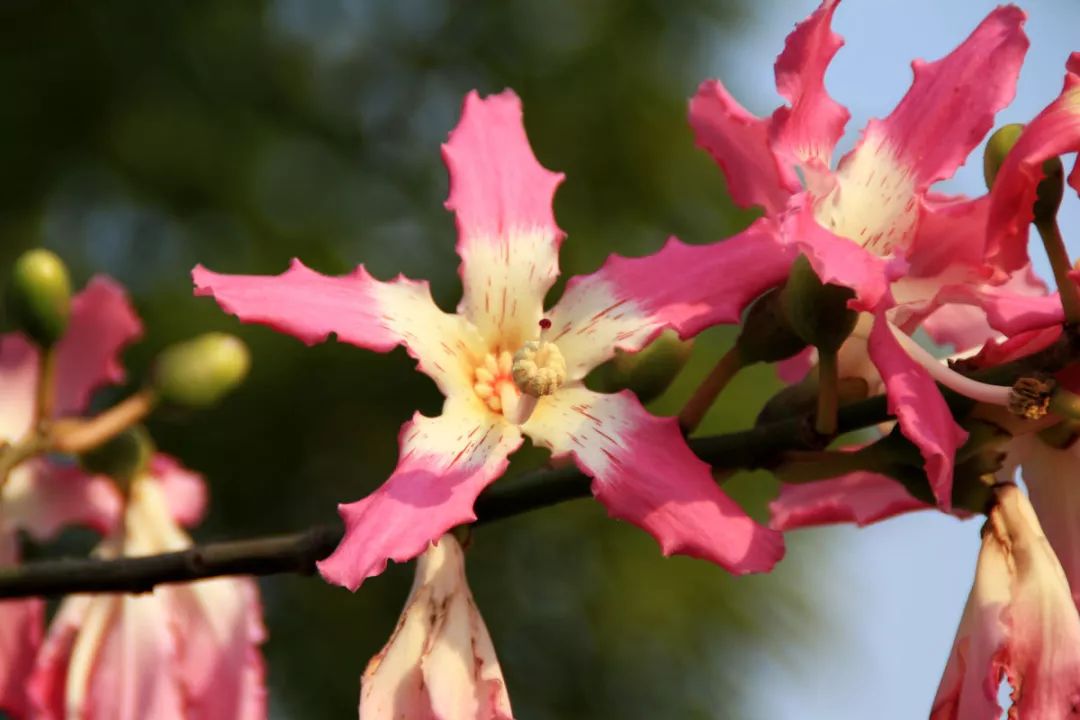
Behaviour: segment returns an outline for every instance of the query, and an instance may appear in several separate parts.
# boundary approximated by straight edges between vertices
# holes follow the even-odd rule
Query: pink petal
[[[550,448],[555,457],[571,454],[579,468],[593,478],[592,492],[607,508],[610,515],[641,527],[656,538],[664,555],[681,554],[713,561],[735,574],[769,571],[784,553],[781,535],[758,524],[721,490],[712,477],[710,468],[689,450],[673,418],[658,418],[648,413],[629,390],[612,396],[593,393],[575,382],[542,399],[523,429],[537,444]]]
[[[1029,43],[1022,29],[1026,15],[1016,6],[1002,6],[993,10],[962,44],[943,59],[930,63],[919,60],[912,62],[914,80],[910,90],[886,119],[870,121],[865,132],[866,138],[883,137],[887,145],[910,170],[918,190],[924,190],[937,181],[951,177],[993,125],[995,113],[1013,100],[1017,78]]]
[[[183,585],[163,586],[154,591],[167,604],[171,624],[177,639],[178,670],[187,702],[185,720],[260,720],[266,717],[266,692],[264,682],[264,664],[258,647],[266,638],[257,586],[251,577],[215,579]]]
[[[957,350],[971,349],[996,338],[1003,332],[1014,333],[1025,327],[1060,322],[1061,308],[1056,296],[1048,302],[1046,285],[1034,272],[1030,265],[1016,271],[1005,283],[996,285],[976,282],[939,284],[935,294],[924,310],[930,314],[922,318],[919,324],[937,344],[951,343]],[[894,295],[900,295],[899,289],[894,288]]]
[[[0,493],[4,514],[12,525],[23,529],[40,539],[48,539],[68,525],[83,525],[103,534],[108,533],[116,527],[122,511],[123,500],[114,483],[106,476],[90,476],[75,466],[62,464],[42,458],[32,458],[15,468]]]
[[[831,165],[832,152],[851,113],[828,95],[824,85],[825,74],[829,64],[843,43],[843,39],[831,31],[831,21],[839,0],[824,0],[817,10],[788,36],[784,50],[777,59],[775,70],[778,92],[792,104],[778,109],[773,114],[770,136],[774,150],[786,163],[827,174]]]
[[[459,237],[457,248],[462,261],[460,270],[464,293],[458,310],[470,319],[491,347],[501,340],[513,348],[536,337],[544,296],[558,275],[558,249],[564,234],[555,223],[552,206],[554,194],[564,175],[542,168],[532,152],[524,129],[520,99],[511,90],[483,99],[474,91],[466,97],[460,121],[441,150],[450,175],[450,194],[445,206],[456,214]]]
[[[900,483],[890,477],[870,472],[856,472],[836,478],[816,482],[782,485],[779,496],[769,504],[771,515],[770,527],[783,532],[802,528],[841,523],[854,523],[860,527],[912,511],[933,508],[910,495]]]
[[[903,434],[919,448],[925,463],[925,470],[932,490],[942,510],[947,511],[951,508],[952,474],[955,454],[966,438],[966,434],[956,423],[946,403],[927,371],[907,354],[888,328],[884,314],[877,316],[870,334],[868,348],[870,356],[879,371],[886,386],[889,412],[896,416]]]
[[[39,369],[38,353],[35,347],[19,333],[0,335],[0,407],[4,408],[0,415],[0,442],[15,442],[26,436],[34,423],[35,403]]]
[[[1064,319],[1061,303],[1056,293],[1039,295],[1029,294],[1027,290],[1017,292],[1009,286],[971,285],[959,285],[946,288],[937,296],[940,303],[960,303],[979,308],[985,315],[987,323],[995,330],[1009,336],[1062,323]]]
[[[58,415],[80,414],[86,410],[93,392],[104,386],[123,382],[125,375],[120,356],[125,347],[142,336],[142,325],[123,288],[114,281],[104,276],[92,278],[83,291],[73,297],[68,330],[56,345],[56,411]]]
[[[1030,451],[1022,465],[1023,478],[1029,492],[1029,497],[1045,533],[1065,572],[1075,602],[1080,606],[1080,523],[1076,522],[1080,514],[1080,484],[1077,477],[1080,470],[1080,443],[1065,450],[1055,449],[1038,440],[1032,442]]]
[[[582,379],[592,368],[613,357],[616,348],[633,352],[642,348],[665,328],[673,328],[686,338],[718,323],[738,323],[745,307],[764,292],[785,282],[794,254],[778,242],[774,225],[769,220],[759,220],[745,231],[723,241],[708,245],[687,245],[672,237],[657,254],[636,258],[611,256],[595,274],[571,278],[560,301],[548,315],[552,324],[548,339],[556,343],[564,356],[570,379]]]
[[[43,636],[45,607],[44,600],[31,598],[0,601],[0,712],[4,712],[15,718],[25,717],[28,712],[28,701],[27,686]],[[0,528],[0,568],[18,563],[18,541],[14,532]]]
[[[202,475],[186,468],[175,458],[163,453],[156,453],[151,462],[150,474],[158,483],[164,493],[169,510],[175,522],[185,526],[193,526],[201,520],[205,512],[207,501],[207,490]]]
[[[192,271],[196,295],[213,297],[223,309],[245,322],[263,324],[296,337],[309,345],[324,341],[333,332],[340,341],[384,353],[403,343],[417,360],[419,369],[434,379],[445,393],[451,388],[467,382],[471,385],[471,358],[479,351],[465,321],[458,316],[445,313],[434,304],[427,283],[401,277],[387,283],[374,280],[361,265],[347,276],[329,277],[309,269],[295,259],[287,271],[277,276],[221,275],[199,266]]]
[[[980,350],[978,354],[964,360],[970,367],[977,368],[991,367],[1024,357],[1047,347],[1052,344],[1060,338],[1062,331],[1062,325],[1054,325],[1045,328],[1024,332],[1002,341],[990,341]]]
[[[929,278],[948,273],[958,267],[968,269],[974,274],[985,276],[988,271],[986,261],[986,226],[990,202],[988,194],[974,199],[961,196],[924,199],[919,203],[919,218],[908,259],[911,265],[909,274],[918,278]]]
[[[430,720],[457,718],[473,720],[511,720],[512,714],[505,684],[490,637],[467,584],[461,547],[451,535],[445,535],[418,557],[415,581],[396,629],[385,647],[372,659],[363,675],[359,714],[365,720],[396,720],[403,718]]]
[[[1027,263],[1028,226],[1033,216],[1033,208],[1038,182],[1043,178],[1042,162],[1051,157],[1080,150],[1080,65],[1075,52],[1071,58],[1062,94],[1028,124],[1000,168],[991,192],[988,244],[1000,263],[1007,267],[1019,267]],[[1075,167],[1069,181],[1076,187],[1080,185]]]
[[[74,716],[84,720],[139,720],[146,717],[161,720],[186,720],[183,694],[175,668],[176,648],[165,605],[156,594],[138,596],[124,595],[71,596],[65,600],[51,627],[29,687],[37,713],[33,716],[42,720],[65,720]]]
[[[501,416],[488,411],[471,399],[448,401],[441,416],[430,418],[418,414],[403,426],[399,437],[400,453],[397,469],[384,484],[364,499],[338,506],[346,527],[345,537],[331,556],[317,564],[321,573],[328,581],[355,590],[367,578],[381,573],[389,560],[403,562],[417,556],[433,541],[455,526],[475,520],[474,501],[482,490],[501,475],[508,463],[507,456],[521,444],[520,431]]]
[[[816,220],[837,235],[848,238],[878,255],[906,257],[914,241],[920,214],[919,203],[932,183],[951,176],[992,125],[995,112],[1011,100],[1027,41],[1021,30],[1024,14],[1013,6],[995,9],[962,45],[947,57],[930,65],[918,60],[913,65],[915,77],[912,87],[887,119],[870,121],[857,147],[842,159],[838,167],[833,188],[815,203]]]
[[[797,251],[806,255],[815,271],[823,282],[837,284],[851,288],[857,294],[853,305],[859,310],[871,310],[888,301],[890,283],[906,269],[902,260],[890,261],[871,252],[850,239],[839,236],[823,227],[815,217],[809,197],[804,194],[792,202],[792,210],[783,221],[783,236]]]
[[[690,102],[689,119],[697,144],[708,152],[719,164],[727,182],[728,190],[734,202],[741,207],[761,206],[768,215],[783,211],[789,197],[801,189],[801,184],[793,170],[780,162],[771,148],[768,140],[770,120],[755,117],[739,104],[718,80],[708,80],[702,84]]]

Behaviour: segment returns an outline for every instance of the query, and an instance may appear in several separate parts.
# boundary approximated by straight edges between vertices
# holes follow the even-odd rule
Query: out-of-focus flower
[[[33,458],[15,466],[0,489],[0,564],[16,564],[20,556],[16,533],[20,529],[44,540],[68,524],[84,524],[105,534],[114,526],[122,508],[119,497],[107,478],[90,476],[74,467],[43,458]],[[72,301],[70,319],[66,332],[55,346],[55,388],[53,412],[57,418],[84,412],[94,391],[103,386],[123,381],[124,373],[118,357],[125,346],[141,335],[141,325],[123,290],[111,280],[96,277]],[[43,631],[43,601],[36,599],[0,601],[0,709],[20,718],[26,713],[26,684]],[[19,333],[0,336],[0,443],[17,444],[28,437],[38,420],[35,416],[40,367],[38,349]]]
[[[464,294],[456,315],[444,313],[433,303],[427,284],[402,278],[389,282],[376,281],[361,267],[346,277],[324,277],[297,262],[277,277],[219,275],[199,267],[193,272],[198,295],[212,295],[223,308],[245,321],[266,324],[313,344],[334,332],[339,340],[383,352],[403,343],[448,399],[439,418],[416,416],[401,429],[398,467],[382,487],[363,500],[340,506],[347,534],[334,554],[319,564],[325,578],[353,589],[385,568],[388,558],[401,562],[416,556],[450,528],[474,520],[473,503],[482,489],[501,475],[524,433],[557,456],[569,455],[594,480],[592,490],[613,516],[635,523],[656,537],[664,554],[679,553],[711,560],[736,573],[769,570],[784,552],[778,534],[755,523],[716,486],[708,467],[688,449],[673,419],[650,416],[630,392],[606,395],[587,390],[582,381],[590,369],[611,358],[616,349],[637,351],[668,326],[685,336],[701,330],[727,309],[728,321],[736,320],[743,304],[783,276],[737,272],[718,273],[710,258],[718,249],[753,245],[758,228],[717,246],[687,246],[672,240],[657,256],[633,259],[613,257],[594,275],[571,279],[560,302],[545,315],[542,302],[558,273],[557,252],[563,236],[554,219],[551,200],[562,176],[544,169],[535,158],[525,136],[519,99],[510,91],[484,99],[473,93],[466,98],[462,118],[442,150],[452,178],[447,206],[456,213]],[[747,256],[740,267],[768,266],[770,259]]]
[[[1011,720],[1063,720],[1080,716],[1080,617],[1073,603],[1062,568],[1041,529],[1030,502],[1019,489],[1011,485],[998,489],[998,502],[990,513],[977,566],[974,583],[931,712],[931,720],[998,720],[1002,712],[997,700],[999,684],[1005,678],[1012,688]]]
[[[418,558],[414,583],[397,626],[387,645],[371,660],[363,675],[360,704],[360,720],[396,720],[400,718],[437,718],[441,720],[513,720],[507,691],[491,639],[467,584],[462,547],[449,533],[433,544]]]
[[[158,587],[145,595],[73,595],[65,599],[51,625],[28,685],[33,718],[56,720],[76,717],[86,720],[135,720],[142,717],[164,720],[257,720],[266,716],[263,662],[257,646],[265,639],[256,585],[251,578],[224,578]],[[138,556],[183,550],[192,543],[178,523],[197,521],[206,502],[201,478],[169,458],[158,455],[148,472],[133,481],[122,522],[95,551],[100,558]]]
[[[984,233],[990,198],[948,197],[930,190],[934,183],[949,178],[992,126],[995,113],[1011,101],[1028,42],[1022,30],[1025,14],[1013,5],[995,9],[955,51],[934,63],[915,61],[913,86],[887,118],[869,121],[857,146],[832,169],[832,155],[850,113],[829,96],[823,83],[828,64],[844,42],[829,27],[839,0],[827,0],[791,33],[776,63],[777,88],[788,104],[763,119],[749,114],[717,80],[704,82],[690,104],[690,120],[698,141],[719,163],[737,204],[764,208],[757,254],[761,258],[780,245],[789,255],[804,253],[822,281],[849,287],[857,294],[851,306],[867,314],[840,353],[841,369],[857,364],[883,384],[903,433],[920,448],[938,504],[949,507],[954,454],[966,436],[954,421],[924,364],[911,358],[906,337],[956,286],[1005,282],[1012,267],[995,266]],[[734,268],[736,258],[721,263]]]

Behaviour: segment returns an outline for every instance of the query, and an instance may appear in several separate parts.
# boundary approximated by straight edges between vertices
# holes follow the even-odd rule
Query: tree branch
[[[343,532],[339,526],[317,526],[300,533],[200,545],[184,551],[151,556],[113,559],[65,559],[40,561],[0,569],[0,598],[56,595],[85,592],[148,592],[157,584],[183,582],[226,575],[314,574],[316,561],[330,554],[340,541]],[[773,467],[786,451],[820,449],[831,439],[814,432],[812,414],[762,424],[742,431],[689,441],[693,451],[716,468],[733,470]],[[495,485],[480,495],[475,506],[479,525],[589,495],[590,480],[574,467],[538,469]],[[1059,370],[1080,354],[1080,335],[1075,327],[1067,327],[1061,338],[1048,348],[1027,357],[994,368],[966,373],[984,382],[1010,385],[1022,376]],[[877,396],[842,407],[838,414],[838,432],[842,433],[868,427],[890,419],[885,397]],[[973,402],[942,388],[950,407],[959,415],[967,414]]]

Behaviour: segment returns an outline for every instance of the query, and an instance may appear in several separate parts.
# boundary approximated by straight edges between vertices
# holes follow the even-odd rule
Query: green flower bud
[[[203,408],[213,405],[245,379],[250,366],[250,354],[244,343],[234,336],[222,333],[208,333],[191,340],[173,345],[165,349],[157,358],[152,377],[152,385],[163,401],[184,407]]]
[[[1006,157],[1018,140],[1023,130],[1024,125],[1017,123],[1001,126],[992,134],[987,143],[983,156],[984,172],[984,179],[988,189],[992,188],[1000,168]]]
[[[782,306],[781,297],[781,289],[776,288],[759,297],[750,307],[745,318],[739,335],[735,343],[744,365],[760,362],[773,363],[792,357],[805,348],[807,344],[790,326]]]
[[[790,274],[781,294],[781,305],[790,326],[796,334],[808,344],[813,345],[823,352],[835,353],[854,329],[857,321],[857,313],[847,307],[848,301],[854,298],[854,292],[849,288],[823,283],[813,269],[808,258],[803,254],[793,264]]]
[[[34,249],[23,254],[15,261],[6,295],[9,318],[15,326],[41,347],[51,347],[65,333],[70,315],[71,285],[67,270],[63,262],[56,254],[44,249]]]
[[[1043,162],[1042,169],[1044,177],[1038,185],[1036,199],[1033,207],[1034,223],[1051,221],[1055,218],[1064,194],[1065,180],[1063,166],[1059,157],[1055,156]],[[988,142],[984,156],[984,177],[988,188],[991,188],[1005,159],[1018,140],[1023,130],[1024,125],[1015,123],[998,128]]]
[[[665,330],[652,342],[637,353],[616,351],[606,383],[611,392],[627,388],[634,392],[642,402],[648,402],[663,393],[686,364],[693,347],[692,341],[679,339],[678,334],[671,330]]]
[[[155,451],[155,446],[146,429],[140,425],[135,425],[123,431],[101,445],[78,456],[80,466],[89,473],[107,475],[126,486],[147,469]]]

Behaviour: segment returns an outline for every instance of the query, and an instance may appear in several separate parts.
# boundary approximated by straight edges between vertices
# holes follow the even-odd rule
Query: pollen
[[[512,379],[513,356],[506,350],[487,353],[482,362],[475,368],[473,389],[478,398],[493,412],[503,412],[506,404],[512,401],[518,392]]]
[[[513,381],[522,393],[536,397],[552,394],[565,382],[567,371],[565,360],[557,346],[550,342],[541,340],[527,342],[513,355],[512,373]]]

